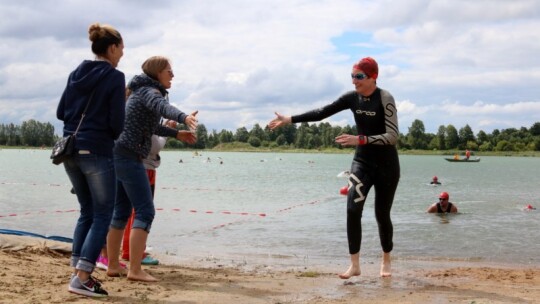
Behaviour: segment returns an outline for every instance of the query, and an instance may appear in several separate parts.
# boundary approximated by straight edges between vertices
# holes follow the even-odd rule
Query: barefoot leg
[[[120,276],[125,275],[125,270],[120,266],[119,259],[119,255],[120,245],[124,229],[117,229],[110,226],[107,238],[107,250],[106,248],[108,258],[108,262],[109,262],[107,271],[107,275],[111,277],[116,277]]]
[[[148,232],[142,229],[138,228],[132,228],[131,232],[130,241],[130,265],[128,275],[128,280],[139,281],[151,282],[155,282],[160,281],[154,277],[142,270],[141,263],[142,258],[146,245],[147,238]]]
[[[388,253],[383,252],[383,256],[381,265],[381,269],[380,273],[381,277],[390,277],[391,275],[391,259],[389,251]]]
[[[342,279],[348,279],[354,276],[358,276],[361,274],[360,265],[360,260],[359,262],[360,254],[358,253],[350,255],[351,264],[347,271],[341,274],[338,276]]]

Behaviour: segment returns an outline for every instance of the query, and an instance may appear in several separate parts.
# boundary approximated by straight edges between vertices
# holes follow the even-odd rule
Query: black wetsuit
[[[302,122],[319,121],[343,110],[350,109],[354,116],[358,134],[367,136],[367,144],[357,146],[352,165],[349,180],[349,190],[347,198],[347,231],[350,254],[359,253],[362,235],[361,220],[364,204],[370,188],[374,185],[375,193],[375,214],[378,225],[381,245],[384,252],[390,252],[393,247],[393,228],[390,216],[391,209],[400,174],[400,168],[396,146],[398,135],[397,111],[392,95],[387,91],[377,88],[372,95],[364,97],[354,91],[346,93],[334,102],[326,106],[300,115],[292,116],[292,123]]]
[[[453,206],[451,202],[448,202],[448,205],[446,211],[443,210],[441,205],[438,201],[438,203],[436,203],[437,211],[437,213],[451,213],[452,207]]]

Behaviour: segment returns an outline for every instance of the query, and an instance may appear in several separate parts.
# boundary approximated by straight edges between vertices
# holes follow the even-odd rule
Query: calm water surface
[[[345,225],[346,198],[338,192],[348,181],[336,175],[350,167],[352,154],[224,153],[202,151],[202,156],[194,156],[192,152],[162,152],[162,165],[158,170],[155,204],[158,209],[148,243],[154,251],[172,261],[246,265],[266,265],[290,267],[330,267],[349,264]],[[516,157],[483,157],[480,163],[449,163],[440,156],[414,156],[402,155],[401,160],[401,178],[392,212],[394,227],[394,265],[411,266],[418,262],[490,262],[540,266],[540,210],[528,212],[521,209],[528,203],[540,208],[539,168],[540,159]],[[71,236],[77,216],[78,206],[62,166],[54,166],[48,161],[49,151],[33,150],[0,150],[0,228],[22,230],[48,235]],[[362,254],[364,263],[377,264],[381,252],[373,209],[372,192],[364,208]],[[460,214],[441,216],[425,213],[426,208],[435,201],[441,191],[450,192],[450,200],[458,206]],[[433,187],[428,183],[435,174],[443,184]]]

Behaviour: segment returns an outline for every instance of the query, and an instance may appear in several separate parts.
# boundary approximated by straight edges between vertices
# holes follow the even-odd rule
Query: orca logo
[[[376,114],[376,112],[364,111],[360,110],[356,110],[356,113],[361,115],[364,114],[368,116],[375,116]]]

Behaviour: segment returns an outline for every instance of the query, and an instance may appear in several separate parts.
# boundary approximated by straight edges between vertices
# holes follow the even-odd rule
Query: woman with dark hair
[[[116,68],[123,54],[124,44],[120,33],[111,26],[96,23],[89,26],[89,38],[92,42],[92,52],[96,55],[95,60],[84,60],[69,76],[68,81],[57,108],[57,118],[64,122],[63,137],[73,134],[82,120],[75,139],[75,155],[63,163],[80,205],[80,215],[74,231],[71,264],[74,270],[68,291],[91,297],[102,297],[108,295],[99,282],[91,276],[101,249],[105,242],[114,207],[116,188],[116,178],[113,159],[114,140],[118,138],[124,126],[125,106],[125,75]],[[83,118],[84,110],[88,106]]]
[[[135,214],[130,235],[130,257],[129,270],[127,276],[129,280],[153,282],[158,280],[143,270],[141,266],[141,262],[152,223],[154,219],[155,211],[150,183],[143,161],[148,155],[151,149],[151,140],[153,133],[159,136],[172,137],[187,143],[193,143],[197,140],[193,131],[180,131],[160,125],[161,118],[173,120],[188,126],[191,130],[195,130],[197,126],[196,111],[189,116],[168,102],[168,93],[174,74],[168,59],[160,56],[155,56],[146,60],[142,66],[143,73],[134,77],[128,84],[129,97],[126,106],[126,116],[124,129],[115,144],[114,151],[114,160],[117,178],[117,192],[114,212],[107,239],[107,248],[109,259],[107,275],[112,276],[122,275],[125,270],[119,265],[119,254],[123,233],[133,209]]]

